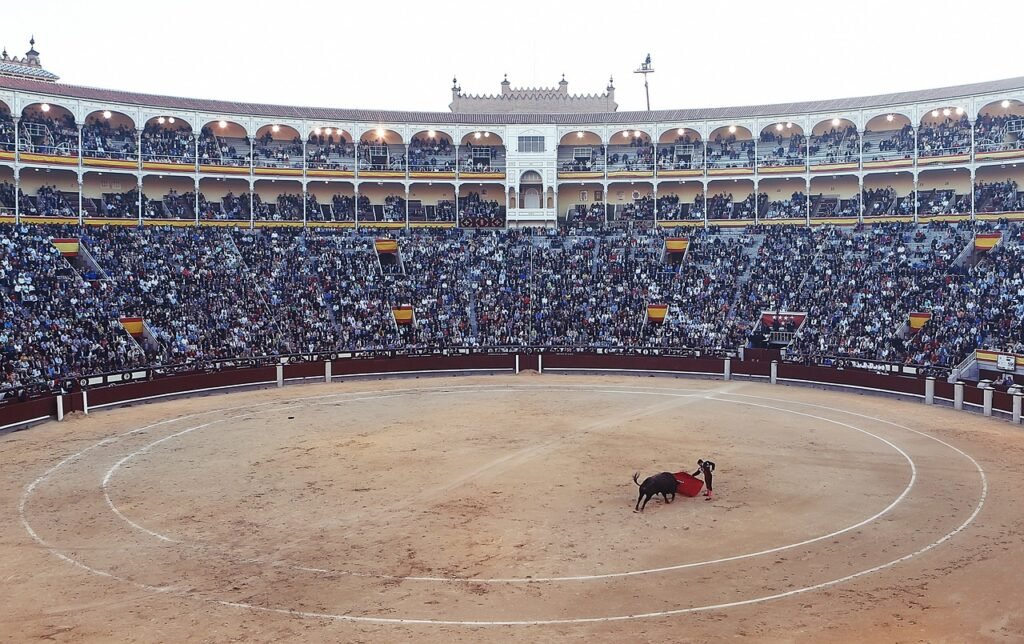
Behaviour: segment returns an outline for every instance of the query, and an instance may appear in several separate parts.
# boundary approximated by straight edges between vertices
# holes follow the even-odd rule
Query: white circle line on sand
[[[830,539],[860,528],[875,521],[895,508],[911,492],[917,477],[917,468],[912,458],[903,450],[891,442],[868,431],[843,422],[793,410],[750,402],[740,402],[748,405],[816,419],[860,432],[884,443],[899,453],[910,466],[910,479],[903,491],[887,506],[877,513],[847,527],[801,541],[752,552],[707,560],[639,570],[583,575],[573,575],[538,577],[498,577],[494,578],[476,577],[402,576],[377,573],[358,573],[349,571],[303,566],[281,561],[265,562],[269,565],[286,567],[307,572],[344,576],[418,582],[442,582],[496,584],[516,584],[590,581],[655,574],[720,564],[768,555],[813,544],[820,541]],[[120,512],[110,497],[108,485],[116,471],[127,461],[170,439],[204,428],[215,423],[205,423],[162,438],[129,454],[114,464],[104,475],[101,486],[107,504],[117,515],[132,526],[165,542],[180,543],[180,541],[151,530],[132,521]],[[679,394],[672,391],[659,392],[620,390],[594,390],[603,393],[638,394],[671,397],[684,397],[703,396],[708,399],[732,402],[713,397],[714,390],[701,394]],[[458,391],[426,391],[427,394],[476,393],[492,393],[497,390],[490,385],[481,385],[479,389]],[[393,394],[367,395],[341,401],[345,403],[397,397]],[[251,414],[240,414],[217,422],[221,422]],[[365,394],[377,394],[371,390]]]
[[[982,492],[973,513],[959,526],[939,539],[911,553],[885,563],[833,580],[780,593],[726,603],[627,615],[547,620],[425,620],[345,615],[293,610],[203,598],[170,586],[158,587],[119,577],[108,572],[95,569],[64,554],[41,538],[27,521],[25,514],[26,503],[33,490],[57,470],[93,448],[112,442],[117,438],[106,439],[66,458],[45,472],[26,487],[19,502],[19,514],[23,525],[32,538],[53,555],[74,566],[98,575],[120,581],[148,591],[163,593],[173,592],[181,596],[238,608],[294,616],[366,623],[471,626],[514,626],[565,625],[620,621],[668,616],[716,610],[764,602],[831,587],[893,566],[937,547],[963,530],[974,521],[985,503],[988,489],[987,477],[981,465],[966,452],[936,437],[887,420],[850,412],[842,409],[792,401],[783,401],[821,408],[862,417],[903,429],[932,439],[961,454],[973,464],[981,479]],[[152,426],[173,422],[179,418],[156,423]],[[321,396],[296,399],[301,400],[331,397]],[[662,389],[659,387],[635,387],[639,389]],[[141,428],[127,432],[123,436],[138,432]],[[194,416],[223,410],[189,415]],[[248,405],[249,409],[259,405]],[[741,396],[746,394],[730,394]]]

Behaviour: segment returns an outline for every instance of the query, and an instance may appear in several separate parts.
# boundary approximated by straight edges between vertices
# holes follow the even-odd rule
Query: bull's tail
[[[635,472],[633,476],[633,480],[635,484],[636,483],[639,488],[640,484],[638,480],[639,474],[639,472]]]

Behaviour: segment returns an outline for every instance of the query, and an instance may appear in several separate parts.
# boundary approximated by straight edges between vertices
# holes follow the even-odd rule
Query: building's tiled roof
[[[315,120],[325,122],[423,123],[484,125],[553,124],[620,124],[654,122],[684,123],[688,121],[839,112],[913,103],[947,100],[978,94],[998,93],[1024,88],[1024,77],[1015,78],[933,89],[860,97],[768,105],[627,112],[546,114],[541,113],[471,114],[289,106],[165,96],[36,81],[18,78],[0,77],[0,88],[86,100],[166,108],[170,112],[177,110],[211,112],[216,114]]]
[[[0,76],[7,74],[17,75],[22,77],[28,76],[49,81],[56,81],[59,77],[55,74],[44,69],[36,66],[13,63],[4,61],[0,61]],[[53,87],[48,84],[47,87]]]

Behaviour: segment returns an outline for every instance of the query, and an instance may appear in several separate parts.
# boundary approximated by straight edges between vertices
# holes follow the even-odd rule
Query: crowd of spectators
[[[64,379],[88,373],[101,373],[146,364],[146,359],[137,343],[121,328],[110,282],[105,280],[86,281],[50,241],[52,237],[73,236],[77,228],[56,226],[43,228],[0,224],[0,360],[3,370],[1,389],[9,389],[0,395],[38,386],[50,389],[59,388]]]
[[[694,139],[688,134],[677,137],[676,141],[672,143],[659,145],[657,152],[657,164],[659,170],[687,170],[702,167],[703,159],[703,143],[698,139]]]
[[[1024,146],[1024,137],[1022,132],[1011,133],[1007,126],[1011,124],[1024,125],[1024,116],[1009,114],[1002,115],[980,115],[976,121],[975,128],[975,147],[977,152],[985,152],[1020,149]]]
[[[757,144],[752,140],[738,140],[734,133],[724,137],[719,133],[707,146],[707,167],[726,168],[753,168]]]
[[[301,139],[297,136],[290,141],[284,140],[275,140],[271,132],[267,131],[262,135],[254,139],[253,144],[254,166],[262,167],[303,168],[303,147]]]
[[[608,146],[607,171],[654,171],[655,153],[654,148],[649,137],[642,134],[630,140],[628,144],[622,145],[613,144]]]
[[[136,140],[137,132],[134,128],[124,126],[112,127],[109,122],[100,120],[82,126],[82,154],[86,157],[120,160],[137,160],[137,144]]]
[[[977,347],[1013,351],[1024,350],[1024,236],[1019,224],[1003,228],[1003,243],[982,255],[974,265],[955,267],[943,276],[942,287],[928,307],[933,316],[911,340],[908,360],[914,363],[947,367],[955,366]],[[969,239],[969,230],[963,235]]]
[[[948,118],[941,122],[932,124],[922,124],[918,131],[918,155],[922,157],[969,154],[971,146],[971,126],[966,114],[957,119]]]
[[[14,151],[16,146],[15,139],[16,135],[15,126],[13,120],[8,112],[4,111],[0,111],[0,151]]]
[[[77,200],[77,194],[66,193],[53,186],[42,185],[38,188],[34,197],[27,197],[22,192],[18,199],[22,215],[39,216],[78,217]]]
[[[844,128],[832,128],[810,138],[808,153],[810,165],[849,163],[856,163],[859,158],[859,140],[857,131],[854,126],[848,126]]]
[[[798,218],[805,218],[807,215],[807,208],[808,204],[806,195],[802,192],[798,191],[791,194],[789,199],[768,201],[768,194],[762,193],[763,197],[764,207],[760,212],[760,218],[765,219]]]
[[[60,117],[54,118],[39,116],[23,116],[20,121],[20,125],[23,144],[22,150],[35,153],[65,156],[78,156],[79,140],[78,128],[73,118],[69,113]]]
[[[995,224],[1004,234],[1003,242],[987,254],[964,255],[981,223],[879,224],[848,228],[777,225],[686,231],[690,242],[685,255],[665,252],[665,237],[681,233],[666,230],[606,228],[599,221],[583,230],[562,229],[481,231],[462,229],[395,231],[399,252],[378,256],[373,237],[357,230],[91,227],[40,225],[4,226],[0,245],[0,300],[5,376],[10,383],[50,383],[64,376],[150,364],[335,350],[437,346],[552,345],[611,347],[646,345],[715,349],[743,347],[758,328],[763,311],[805,312],[807,318],[792,333],[789,355],[814,361],[831,356],[951,367],[976,347],[1024,349],[1024,238],[1020,227]],[[73,265],[49,243],[52,237],[78,237],[97,266]],[[148,334],[135,340],[116,323],[120,316],[143,316]],[[934,319],[915,335],[906,322],[913,311],[932,311]],[[400,305],[413,307],[414,324],[397,325],[392,310]],[[647,320],[647,307],[655,303],[669,306],[664,324]]]
[[[405,144],[388,144],[383,138],[379,139],[362,139],[357,149],[358,161],[358,167],[360,171],[381,171],[404,172],[406,168]]]
[[[163,127],[155,123],[150,123],[145,126],[141,136],[142,159],[146,162],[152,162],[194,164],[196,157],[196,143],[193,133],[187,128],[176,129]]]
[[[448,139],[437,137],[428,137],[424,138],[413,138],[407,150],[409,170],[413,172],[454,172],[456,161],[456,148]]]
[[[908,123],[898,130],[874,132],[866,129],[863,139],[863,154],[865,162],[898,159],[911,159],[914,153],[915,145],[915,134],[912,126]]]
[[[458,218],[459,225],[468,228],[501,228],[505,226],[505,208],[498,201],[485,199],[478,193],[472,190],[464,197],[460,197],[458,204],[459,209]]]
[[[101,209],[96,215],[105,217],[134,218],[138,217],[139,199],[139,190],[133,189],[126,193],[104,193],[100,201]]]
[[[210,126],[203,126],[198,142],[198,155],[200,164],[231,166],[249,166],[251,155],[250,151],[251,143],[247,136],[240,139],[234,139],[222,136],[218,136]]]
[[[761,133],[758,145],[759,165],[763,167],[792,166],[804,166],[807,154],[807,141],[805,136],[799,133],[793,133],[786,136],[770,129]]]
[[[1017,181],[1007,180],[1005,181],[986,183],[981,181],[975,185],[975,207],[977,212],[983,213],[1024,211],[1024,192],[1018,191]]]

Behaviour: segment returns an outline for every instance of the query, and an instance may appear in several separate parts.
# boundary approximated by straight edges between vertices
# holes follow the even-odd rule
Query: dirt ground
[[[0,573],[3,584],[0,641],[119,642],[570,642],[703,642],[715,640],[786,642],[1024,642],[1024,430],[1004,422],[893,399],[755,383],[653,378],[560,376],[547,374],[311,384],[147,404],[73,417],[0,437]],[[653,499],[642,514],[633,512],[637,491],[631,475],[695,469],[699,456],[716,461],[715,498]]]

